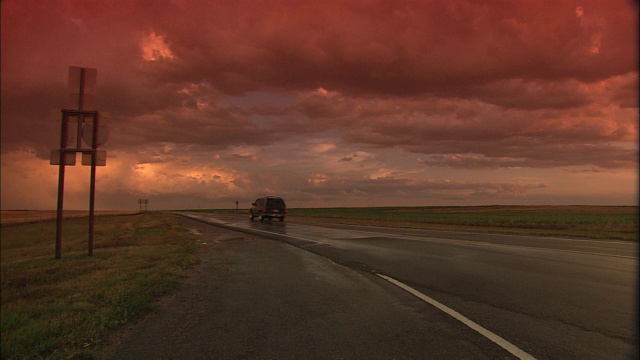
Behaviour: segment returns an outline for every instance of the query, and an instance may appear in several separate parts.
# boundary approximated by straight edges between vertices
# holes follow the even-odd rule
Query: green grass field
[[[185,270],[196,262],[195,254],[196,244],[177,222],[177,216],[166,213],[148,213],[136,215],[96,217],[94,234],[95,245],[93,258],[88,256],[88,222],[87,218],[64,220],[64,227],[62,259],[55,261],[55,221],[1,227],[1,359],[99,359],[104,346],[101,341],[112,331],[120,326],[135,321],[152,309],[155,299],[177,288]]]
[[[473,231],[573,237],[638,241],[638,208],[631,206],[614,207],[610,206],[487,206],[457,207],[385,207],[363,208],[319,208],[315,209],[295,208],[289,209],[289,218],[294,219],[362,225],[370,225],[394,227],[423,228],[445,230]],[[220,212],[234,212],[231,210],[214,210]]]

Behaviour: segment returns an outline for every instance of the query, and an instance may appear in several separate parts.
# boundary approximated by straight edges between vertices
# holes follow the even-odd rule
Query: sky
[[[267,195],[282,196],[290,207],[532,205],[638,205],[638,2],[629,0],[393,1],[355,0],[266,1],[152,0],[1,0],[1,209],[56,209],[59,167],[50,164],[51,151],[60,146],[61,109],[70,109],[69,66],[97,69],[92,109],[101,113],[101,149],[107,152],[106,166],[96,167],[96,210],[138,210],[140,199],[147,199],[149,210],[228,208],[248,208],[256,198]],[[79,154],[76,166],[65,166],[64,209],[89,209],[90,166],[81,166]]]

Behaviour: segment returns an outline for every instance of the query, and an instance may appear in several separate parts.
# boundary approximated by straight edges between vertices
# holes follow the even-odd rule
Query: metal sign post
[[[138,200],[140,207],[140,212],[142,212],[142,206],[144,203],[144,209],[145,213],[147,211],[148,199],[140,199]]]
[[[63,203],[64,195],[65,166],[67,158],[67,152],[62,150],[66,147],[67,139],[67,132],[68,116],[63,114],[62,120],[61,137],[61,141],[59,153],[59,173],[58,188],[57,211],[56,234],[55,257],[57,259],[61,259],[62,236]],[[75,163],[75,152],[74,154],[74,165]]]
[[[92,257],[94,244],[95,186],[96,166],[106,166],[106,152],[98,150],[98,146],[106,140],[99,137],[100,119],[98,111],[85,109],[92,107],[93,95],[95,88],[97,70],[75,67],[69,67],[69,87],[70,97],[72,108],[77,106],[77,110],[62,109],[62,119],[60,149],[52,149],[51,164],[59,166],[56,237],[55,258],[60,260],[62,249],[62,231],[65,165],[75,165],[75,157],[79,151],[83,156],[82,165],[91,165],[89,217],[89,234],[88,255]],[[69,144],[69,134],[68,129],[71,119],[77,119],[77,124],[75,144]],[[84,124],[86,119],[92,119],[91,135],[82,132],[89,126]],[[83,148],[82,139],[89,145],[90,149]]]

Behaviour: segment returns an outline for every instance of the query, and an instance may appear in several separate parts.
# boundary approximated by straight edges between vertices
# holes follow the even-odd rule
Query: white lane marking
[[[537,359],[496,334],[467,318],[461,314],[445,305],[398,281],[383,274],[377,273],[378,276],[388,281],[442,311],[472,329],[484,336],[509,352],[518,358],[524,360],[535,360]],[[322,242],[317,241],[284,234],[275,233],[273,232],[255,229],[249,229],[256,232],[260,232],[272,235],[277,235],[290,238],[308,241],[312,241],[321,244]]]
[[[520,359],[527,360],[535,360],[534,357],[492,332],[445,305],[402,283],[390,277],[380,274],[376,274],[380,277],[388,281],[442,311],[484,336]]]

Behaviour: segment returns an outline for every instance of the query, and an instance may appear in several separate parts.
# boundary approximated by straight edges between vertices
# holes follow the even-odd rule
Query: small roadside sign
[[[62,122],[63,113],[63,109],[55,109],[51,111],[51,120],[54,122],[58,122],[58,123]],[[74,114],[75,115],[69,115],[67,118],[67,122],[70,123],[78,123],[78,120],[79,116]]]
[[[105,144],[109,137],[109,129],[107,125],[103,124],[98,124],[97,141],[96,147],[100,147]],[[90,147],[93,147],[92,141],[93,137],[93,123],[88,123],[83,125],[82,132],[82,138],[86,144]]]
[[[58,149],[51,149],[50,165],[60,165],[60,150]],[[64,165],[75,166],[76,162],[76,154],[77,153],[74,152],[70,153],[65,153],[64,156]]]
[[[106,161],[107,155],[105,150],[99,150],[97,151],[96,152],[96,166],[106,166]],[[91,166],[92,158],[91,153],[83,153],[82,156],[82,165],[85,166]]]

